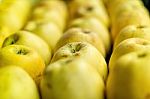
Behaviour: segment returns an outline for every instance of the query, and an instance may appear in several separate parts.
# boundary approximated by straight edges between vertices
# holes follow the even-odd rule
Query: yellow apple
[[[84,29],[88,29],[92,30],[92,31],[97,33],[98,34],[100,38],[103,42],[104,43],[106,52],[109,53],[111,45],[111,41],[110,36],[108,29],[104,26],[102,26],[104,25],[95,18],[83,17],[82,18],[78,18],[70,22],[69,27],[70,28],[74,27],[78,27]]]
[[[118,43],[118,47],[117,45],[113,52],[109,61],[109,68],[110,70],[115,67],[114,66],[114,65],[117,59],[122,56],[131,52],[137,51],[143,49],[150,49],[150,41],[140,38],[132,38],[122,41],[119,45]]]
[[[129,38],[136,38],[134,37],[138,38],[142,38],[148,40],[150,40],[150,27],[144,26],[139,26],[131,25],[129,26],[128,26],[122,29],[116,38],[114,45],[114,48],[121,42],[124,40],[128,39]]]
[[[66,24],[67,16],[67,8],[64,2],[65,1],[57,0],[43,0],[45,1],[41,1],[36,7],[33,11],[31,19],[31,21],[46,22],[51,22],[55,24],[59,27],[60,30],[64,30]]]
[[[31,77],[26,73],[28,72],[26,72],[18,66],[5,66],[2,68],[0,68],[0,99],[40,99],[40,97],[38,91],[38,90],[35,83]]]
[[[28,47],[21,45],[10,45],[5,47],[4,46],[1,50],[0,48],[0,67],[2,67],[8,65],[16,65],[21,67],[29,73],[31,77],[35,80],[38,85],[40,80],[45,67],[44,61],[43,60],[36,51],[35,51]]]
[[[107,99],[149,99],[150,95],[149,93],[150,91],[150,78],[149,80],[150,74],[150,54],[150,50],[148,49],[141,49],[141,50],[129,53],[119,58],[116,61],[114,68],[111,70],[110,71],[107,82],[107,90],[106,88],[107,94]]]
[[[51,61],[52,62],[58,61],[59,60],[63,58],[74,57],[78,57],[76,58],[82,59],[84,60],[96,69],[104,80],[106,80],[107,76],[107,65],[105,60],[101,53],[99,52],[98,51],[95,47],[88,43],[84,42],[71,42],[73,43],[68,43],[59,49],[55,52]]]
[[[46,65],[48,65],[50,61],[51,57],[51,50],[46,42],[39,37],[32,33],[25,31],[19,31],[9,36],[4,40],[3,44],[2,48],[3,47],[14,44],[20,45],[24,45],[32,48],[38,52],[41,56],[45,62]]]
[[[40,37],[48,43],[49,47],[53,50],[56,44],[62,35],[62,32],[55,24],[51,23],[47,22],[49,23],[46,22],[40,23],[34,21],[30,21],[25,28],[25,30],[30,31],[34,33]]]
[[[131,6],[126,4],[125,6],[122,6],[118,8],[118,12],[117,10],[115,16],[116,14],[116,16],[112,18],[112,25],[111,32],[113,41],[114,41],[116,37],[123,28],[129,25],[139,25],[146,26],[150,26],[150,21],[149,12],[145,9],[147,8],[137,6],[135,5],[132,6],[131,4]]]
[[[9,29],[11,32],[15,32],[22,28],[24,25],[28,17],[31,10],[32,4],[30,0],[4,0],[0,2],[0,25],[1,29],[2,27],[6,28],[5,27]]]
[[[71,2],[70,0],[69,7],[70,15],[71,19],[82,17],[92,17],[96,18],[101,22],[107,27],[109,27],[109,18],[107,12],[106,14],[106,10],[104,4],[98,0],[91,0],[87,2],[86,0],[72,0]]]
[[[44,73],[43,78],[41,82],[41,88],[40,86],[41,91],[42,99],[104,99],[104,92],[105,88],[104,83],[102,79],[99,75],[97,71],[90,66],[87,62],[81,59],[67,58],[69,59],[65,59],[59,60],[56,62],[52,64],[47,67]]]
[[[66,31],[67,32],[63,34],[63,35],[59,40],[56,45],[55,50],[56,51],[61,47],[68,43],[75,42],[87,42],[91,44],[96,47],[99,51],[100,52],[101,52],[104,57],[106,56],[105,47],[102,41],[96,33],[91,31],[88,29],[74,28],[70,28],[70,29]]]

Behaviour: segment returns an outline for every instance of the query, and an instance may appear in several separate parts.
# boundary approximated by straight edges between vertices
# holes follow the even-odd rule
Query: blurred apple
[[[138,38],[142,38],[148,40],[150,40],[150,27],[144,26],[139,26],[131,25],[129,26],[128,26],[122,29],[116,38],[114,45],[114,48],[121,42],[124,40],[128,39],[129,38],[136,38],[134,37]]]
[[[40,37],[48,43],[49,47],[53,50],[56,44],[62,35],[62,32],[55,24],[51,23],[38,23],[34,21],[30,21],[29,23],[28,21],[27,27],[26,25],[25,30],[30,31],[34,33]]]
[[[40,99],[40,97],[38,91],[38,90],[34,81],[33,80],[23,69],[19,68],[19,66],[4,66],[4,67],[0,69],[0,99]]]
[[[122,56],[131,52],[137,51],[143,49],[150,49],[150,41],[144,39],[138,38],[131,38],[126,40],[125,40],[121,42],[121,43],[117,45],[113,52],[109,61],[109,68],[110,70],[115,67],[114,66],[114,65],[118,58]]]

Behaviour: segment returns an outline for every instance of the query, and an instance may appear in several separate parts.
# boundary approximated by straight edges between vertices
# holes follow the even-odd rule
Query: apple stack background
[[[25,27],[24,29],[28,31],[30,31],[34,33],[40,37],[47,42],[53,52],[53,50],[59,38],[61,37],[64,30],[66,26],[66,22],[68,17],[68,14],[67,7],[64,1],[60,0],[41,0],[36,6],[33,11],[31,17],[29,21]]]
[[[149,13],[144,6],[141,0],[107,0],[106,3],[108,11],[110,16],[111,22],[111,32],[112,38],[114,43],[113,50],[109,63],[109,73],[106,87],[107,99],[148,99],[150,96],[149,91],[150,93],[150,81],[149,79],[150,75],[149,70],[150,72],[150,65],[149,61],[150,59],[149,55],[150,33],[150,20]]]

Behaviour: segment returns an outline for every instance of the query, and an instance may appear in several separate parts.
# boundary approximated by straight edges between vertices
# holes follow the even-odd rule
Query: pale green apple
[[[115,67],[114,66],[114,65],[117,59],[122,56],[131,52],[137,51],[143,49],[150,49],[150,41],[140,38],[132,38],[122,41],[118,46],[117,45],[113,52],[109,61],[109,68],[110,70]]]
[[[141,50],[129,53],[117,59],[115,65],[113,69],[111,70],[110,71],[107,82],[107,90],[106,88],[107,94],[107,99],[149,99],[150,97],[150,78],[149,80],[150,74],[150,50],[148,49],[141,49]]]
[[[91,0],[87,2],[87,0],[72,0],[71,2],[70,0],[69,6],[69,10],[71,19],[73,19],[81,17],[86,17],[84,16],[89,17],[93,17],[98,19],[98,21],[102,22],[104,26],[109,27],[109,18],[107,13],[105,12],[107,12],[103,3],[101,2],[103,1],[97,0]]]
[[[46,69],[44,73],[43,78],[41,82],[41,88],[40,86],[41,91],[42,99],[104,99],[104,92],[105,88],[104,83],[98,72],[89,65],[85,60],[76,58],[69,58],[65,59],[59,60],[49,65]]]
[[[18,66],[5,66],[2,68],[0,68],[0,99],[40,99],[39,93],[38,92],[38,88],[37,88],[35,83],[31,77],[21,68]]]
[[[59,49],[55,52],[51,61],[52,62],[58,61],[59,60],[63,58],[74,57],[78,57],[76,58],[82,59],[84,60],[97,70],[103,79],[104,80],[106,80],[107,76],[107,65],[105,60],[101,53],[99,52],[98,51],[95,47],[88,43],[84,42],[71,42],[73,43],[68,43]]]
[[[84,29],[89,29],[93,31],[98,34],[100,38],[103,42],[104,43],[106,52],[109,53],[111,45],[111,41],[109,32],[107,28],[100,22],[95,18],[89,17],[81,17],[83,18],[78,18],[73,20],[73,21],[70,22],[69,27],[70,28],[76,27]]]
[[[45,67],[44,61],[43,60],[36,51],[31,49],[31,48],[21,45],[10,45],[5,47],[4,46],[1,50],[0,48],[0,67],[2,67],[8,65],[15,65],[19,66],[28,72],[32,78],[36,81],[36,82],[38,85],[40,80]]]
[[[33,21],[29,21],[31,22],[28,22],[27,27],[26,25],[25,30],[30,31],[34,33],[40,37],[48,43],[49,47],[53,50],[56,44],[62,35],[63,33],[62,32],[55,24],[47,22],[43,22],[41,23]]]
[[[88,29],[75,28],[71,28],[65,32],[61,38],[60,38],[55,47],[55,51],[56,51],[61,47],[68,43],[75,42],[87,42],[91,44],[97,48],[100,53],[102,53],[102,54],[105,58],[106,54],[105,47],[102,41],[96,33]]]
[[[141,26],[131,25],[129,26],[128,26],[122,29],[116,38],[114,45],[114,48],[121,42],[124,40],[128,39],[129,38],[136,38],[134,37],[138,38],[142,38],[148,40],[150,40],[150,27],[145,26]]]
[[[46,65],[48,65],[51,59],[51,50],[48,45],[44,40],[32,33],[25,31],[19,31],[9,36],[4,40],[3,44],[2,48],[3,47],[14,44],[20,45],[24,45],[32,48],[38,52],[41,56],[45,62]]]

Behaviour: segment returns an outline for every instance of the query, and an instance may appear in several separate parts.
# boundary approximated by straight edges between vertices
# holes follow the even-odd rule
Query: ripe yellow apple
[[[103,79],[106,80],[107,76],[107,65],[105,60],[101,53],[99,52],[98,51],[95,47],[88,43],[84,42],[71,42],[73,43],[68,43],[59,49],[55,52],[51,61],[52,62],[54,62],[59,60],[63,58],[74,57],[78,57],[76,58],[82,59],[84,60],[97,70]]]
[[[106,14],[106,10],[104,4],[98,0],[91,0],[87,2],[86,0],[72,0],[71,2],[70,0],[69,7],[70,15],[71,19],[82,17],[92,17],[96,18],[101,22],[107,27],[109,27],[109,18],[107,12]]]
[[[44,70],[45,66],[43,59],[41,58],[37,52],[28,47],[21,45],[8,45],[10,46],[3,47],[0,51],[0,67],[2,67],[8,65],[16,65],[21,67],[29,73],[31,77],[35,80],[38,85],[41,78],[42,74]]]
[[[147,8],[136,6],[137,5],[133,6],[130,6],[126,4],[127,5],[117,8],[120,10],[116,11],[116,15],[115,13],[116,16],[112,18],[112,25],[111,32],[113,41],[114,41],[116,37],[123,28],[129,25],[139,25],[146,26],[150,26],[150,21],[149,12],[145,9]]]
[[[89,29],[97,33],[103,42],[105,46],[105,49],[107,53],[110,51],[111,41],[109,32],[107,28],[100,22],[95,18],[85,17],[81,17],[83,18],[78,18],[70,22],[69,27],[69,28],[76,27],[82,28],[85,29]]]
[[[45,62],[46,65],[48,65],[50,61],[51,57],[51,50],[46,42],[39,37],[32,33],[25,31],[19,31],[9,36],[4,40],[3,44],[2,48],[3,47],[14,44],[20,45],[24,45],[32,48],[38,52],[41,56]]]
[[[136,38],[134,37],[138,38],[142,38],[148,40],[150,40],[150,27],[144,26],[139,26],[131,25],[129,26],[128,26],[122,29],[116,38],[114,45],[114,48],[121,42],[124,40],[128,39],[129,38]]]
[[[18,66],[5,66],[2,68],[0,68],[0,99],[40,99],[39,95],[38,90],[35,83],[31,77],[22,69]]]
[[[12,1],[8,0],[4,0],[0,2],[0,27],[8,28],[11,32],[15,32],[22,28],[23,27],[25,23],[28,18],[29,14],[31,10],[32,4],[30,1],[31,0],[10,0]]]
[[[107,82],[107,90],[106,88],[107,94],[107,99],[148,99],[150,96],[149,91],[150,93],[150,78],[149,80],[150,74],[150,66],[149,68],[150,60],[150,50],[148,49],[142,49],[142,50],[129,53],[119,58],[118,59],[115,64],[114,68],[110,71]]]
[[[30,31],[34,33],[40,37],[48,43],[49,47],[53,50],[56,44],[62,35],[62,32],[55,24],[51,23],[43,22],[45,23],[39,23],[34,21],[30,21],[25,28],[25,30]]]
[[[102,79],[99,75],[97,71],[90,66],[87,62],[81,59],[68,58],[66,59],[58,60],[57,62],[53,63],[47,67],[44,73],[43,78],[41,82],[41,88],[40,86],[41,91],[42,99],[104,99],[104,92],[105,88],[104,83]]]
[[[143,49],[150,49],[150,41],[140,38],[132,38],[122,41],[119,45],[118,43],[118,47],[117,45],[113,52],[110,59],[109,64],[109,68],[110,70],[115,67],[114,66],[114,65],[117,59],[122,56],[131,52],[137,51]]]
[[[115,15],[117,14],[115,13],[119,10],[120,12],[120,8],[123,9],[121,8],[126,9],[127,6],[131,8],[132,7],[131,11],[132,9],[133,11],[134,7],[140,7],[144,6],[142,2],[140,1],[142,0],[112,0],[114,1],[110,0],[107,0],[107,4],[106,2],[108,13],[109,11],[110,18]]]
[[[32,21],[45,22],[51,22],[55,24],[59,27],[60,30],[64,30],[66,24],[67,16],[67,8],[64,2],[65,1],[59,0],[43,0],[45,1],[41,1],[36,7],[33,11],[31,19]]]
[[[71,29],[67,30],[65,34],[63,34],[63,35],[59,40],[56,45],[55,50],[55,52],[61,47],[68,43],[75,42],[87,42],[91,44],[96,47],[99,51],[100,52],[101,52],[104,57],[106,56],[105,47],[102,41],[96,33],[89,30],[89,29],[73,28],[69,28]]]

